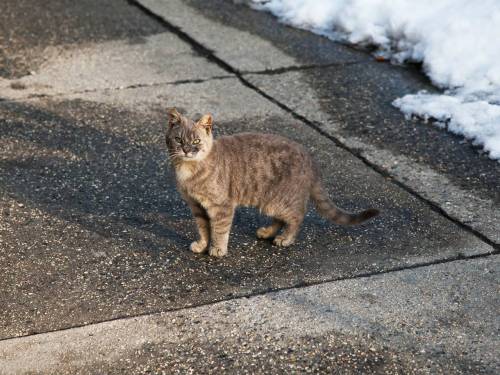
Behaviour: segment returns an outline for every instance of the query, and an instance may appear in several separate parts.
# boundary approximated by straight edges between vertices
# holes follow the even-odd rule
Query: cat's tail
[[[318,178],[313,185],[311,191],[311,197],[315,203],[318,211],[320,215],[333,222],[336,224],[345,225],[354,225],[362,223],[376,216],[380,213],[378,209],[371,208],[358,213],[350,213],[343,210],[338,207],[332,202],[323,188],[321,183]]]

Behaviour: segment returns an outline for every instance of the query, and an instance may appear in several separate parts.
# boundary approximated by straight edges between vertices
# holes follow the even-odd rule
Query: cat
[[[220,257],[227,254],[229,235],[236,207],[241,206],[257,207],[262,213],[273,218],[272,224],[257,229],[257,237],[263,239],[274,238],[273,243],[278,246],[288,246],[294,242],[307,209],[309,197],[315,202],[318,212],[323,216],[336,224],[349,225],[359,224],[378,215],[379,211],[373,208],[354,214],[346,212],[335,206],[328,196],[321,183],[318,169],[310,155],[302,145],[278,135],[257,133],[243,133],[214,139],[212,129],[214,120],[210,114],[204,115],[196,122],[180,114],[174,107],[168,111],[168,124],[166,136],[166,142],[171,162],[175,171],[178,191],[189,205],[198,227],[199,239],[191,243],[190,248],[194,253],[202,253],[208,251],[211,256]]]

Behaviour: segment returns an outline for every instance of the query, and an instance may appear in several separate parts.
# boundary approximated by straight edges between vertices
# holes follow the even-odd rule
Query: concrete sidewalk
[[[9,374],[20,370],[60,374],[97,373],[115,374],[122,373],[279,373],[302,372],[352,374],[393,373],[405,374],[422,373],[498,373],[498,360],[493,349],[498,346],[498,337],[491,334],[498,331],[498,296],[495,290],[498,280],[499,257],[466,261],[459,261],[365,278],[360,278],[272,293],[176,311],[119,320],[0,342],[0,354],[4,359],[4,369]]]
[[[16,23],[0,67],[0,348],[0,373],[221,373],[317,372],[331,373],[499,373],[498,270],[500,167],[451,135],[425,124],[408,123],[390,104],[395,95],[429,86],[416,71],[375,62],[365,53],[277,23],[271,16],[225,1],[142,0],[138,2],[56,1],[53,9],[28,8],[9,0],[0,21]],[[255,229],[266,220],[250,209],[238,211],[227,258],[215,259],[190,253],[187,247],[196,234],[191,215],[177,193],[164,148],[165,107],[176,106],[192,116],[213,112],[219,135],[251,130],[281,134],[304,143],[323,167],[327,189],[339,205],[352,210],[375,206],[384,213],[370,224],[351,228],[336,227],[323,221],[312,209],[307,216],[298,242],[284,250],[255,238]],[[47,21],[42,25],[31,22],[26,12],[66,20],[65,28]],[[88,14],[93,14],[94,33],[84,26]]]

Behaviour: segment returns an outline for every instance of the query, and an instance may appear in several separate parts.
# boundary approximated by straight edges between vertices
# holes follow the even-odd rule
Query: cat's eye
[[[180,137],[175,137],[175,141],[178,143],[182,143],[182,141]]]
[[[200,139],[197,139],[193,140],[192,144],[195,145],[200,143]]]

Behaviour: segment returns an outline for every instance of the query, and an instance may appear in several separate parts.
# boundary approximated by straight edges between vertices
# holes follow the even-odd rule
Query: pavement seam
[[[180,39],[191,45],[194,51],[233,75],[240,80],[243,85],[251,89],[300,121],[335,143],[335,145],[349,153],[360,160],[367,166],[410,194],[421,201],[427,204],[430,209],[444,217],[455,224],[462,229],[470,233],[493,248],[492,254],[500,253],[500,244],[493,241],[477,230],[450,215],[446,212],[436,203],[422,196],[416,191],[409,186],[391,176],[387,171],[380,166],[372,162],[365,157],[360,152],[350,148],[337,138],[323,130],[320,123],[310,120],[294,111],[294,110],[265,92],[244,78],[242,72],[235,68],[225,61],[217,56],[214,51],[206,47],[191,36],[180,27],[174,25],[161,16],[155,13],[140,3],[136,0],[127,0],[129,4],[135,6],[146,14],[162,24],[167,29],[171,32],[176,34]]]
[[[113,87],[82,90],[63,92],[65,93],[47,94],[32,94],[24,98],[14,99],[10,99],[0,98],[0,103],[13,103],[34,100],[42,98],[53,98],[62,97],[70,95],[103,92],[124,90],[142,88],[164,86],[171,86],[194,83],[202,83],[214,80],[235,79],[234,75],[222,75],[220,76],[215,76],[206,78],[194,79],[187,79],[175,81],[171,81],[148,83],[139,83],[126,86]]]
[[[287,291],[309,287],[317,286],[329,283],[352,280],[364,279],[382,275],[429,267],[441,264],[446,264],[458,261],[466,261],[498,255],[498,251],[493,252],[466,256],[459,254],[449,258],[426,262],[418,263],[406,266],[402,266],[380,271],[372,271],[355,275],[310,282],[302,282],[291,286],[272,288],[256,292],[223,298],[202,303],[162,310],[154,311],[128,316],[120,316],[110,319],[101,320],[84,324],[80,324],[68,327],[22,335],[0,338],[0,342],[9,341],[35,336],[40,336],[51,333],[69,331],[74,329],[96,325],[115,321],[140,318],[142,317],[157,316],[161,314],[193,309],[206,306],[210,306],[225,302],[236,300],[245,299],[283,291]]]
[[[248,75],[252,74],[259,75],[276,75],[285,73],[290,72],[307,70],[316,69],[320,69],[332,67],[338,67],[355,65],[368,63],[368,61],[353,60],[353,61],[340,62],[336,62],[325,64],[299,65],[290,66],[270,69],[260,70],[255,71],[247,70],[240,71],[240,75]]]

